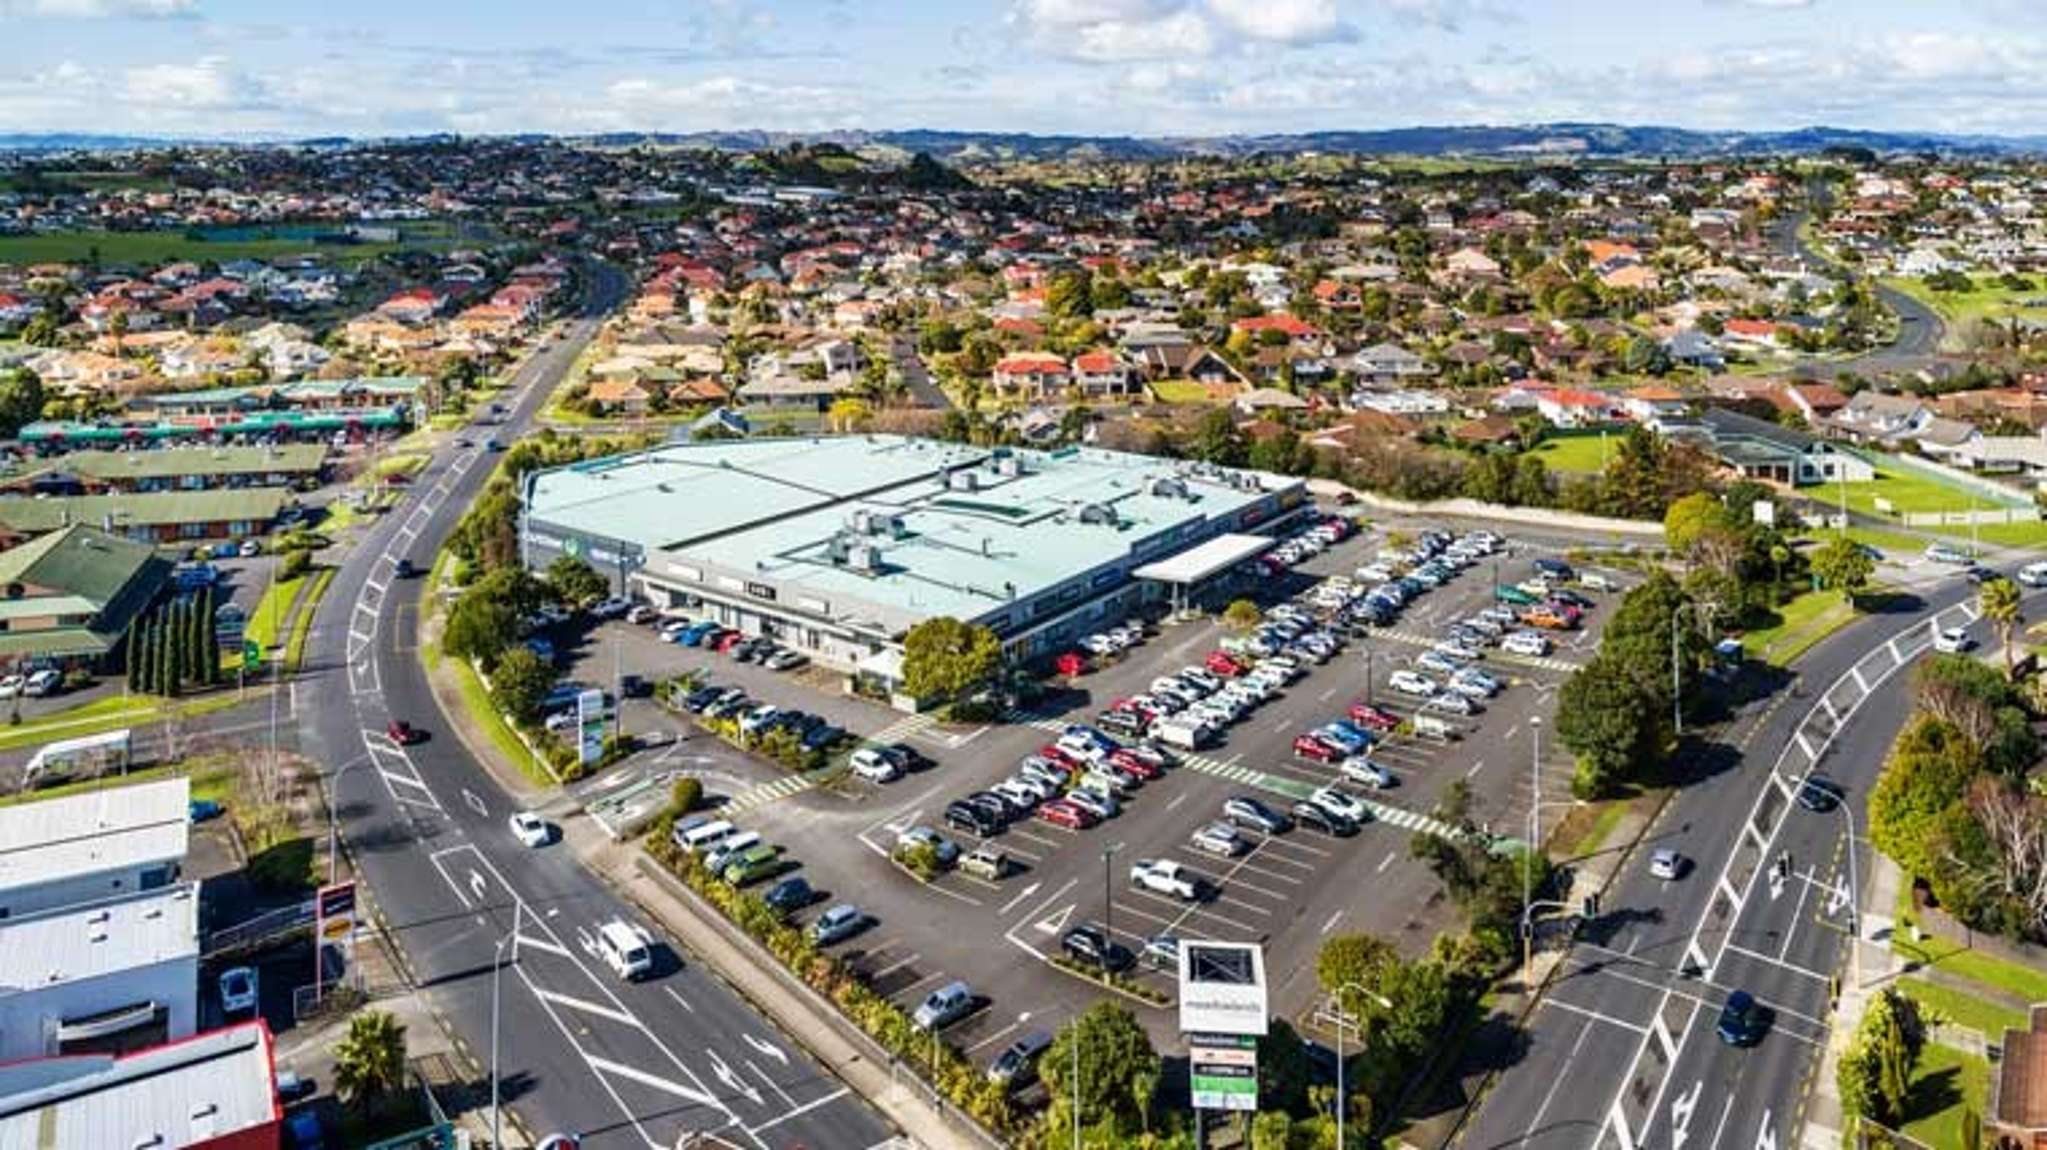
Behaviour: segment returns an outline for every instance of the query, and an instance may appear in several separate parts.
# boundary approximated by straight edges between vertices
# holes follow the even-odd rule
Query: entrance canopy
[[[1263,536],[1243,534],[1224,534],[1179,554],[1135,569],[1132,573],[1136,578],[1183,586],[1199,583],[1249,558],[1261,554],[1275,545],[1276,540]]]

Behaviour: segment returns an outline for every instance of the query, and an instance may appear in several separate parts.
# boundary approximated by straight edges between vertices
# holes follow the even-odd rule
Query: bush
[[[1062,955],[1051,959],[1053,965],[1080,978],[1108,987],[1157,1006],[1163,1006],[1171,1001],[1170,997],[1147,984],[1119,973],[1105,970],[1093,965],[1082,963]]]
[[[283,553],[277,575],[278,580],[289,580],[301,577],[309,570],[311,563],[311,551],[303,548],[293,548]]]
[[[943,868],[936,848],[930,844],[920,842],[901,845],[897,847],[892,857],[921,880],[928,883],[936,879]]]
[[[669,808],[679,816],[692,810],[702,801],[703,789],[701,781],[693,777],[680,777],[672,784]]]

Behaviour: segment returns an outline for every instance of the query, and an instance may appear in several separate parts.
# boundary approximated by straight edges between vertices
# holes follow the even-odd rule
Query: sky
[[[235,138],[537,132],[892,129],[917,128],[1097,135],[1197,135],[1572,120],[1758,130],[1812,126],[2020,135],[2047,134],[2047,0],[778,0],[495,0],[0,0],[0,133],[61,131]]]

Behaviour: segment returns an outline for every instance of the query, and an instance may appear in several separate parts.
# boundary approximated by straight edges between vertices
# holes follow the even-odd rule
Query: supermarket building
[[[521,537],[525,564],[539,572],[561,554],[581,556],[633,596],[664,609],[770,637],[837,669],[899,681],[902,637],[917,622],[943,615],[991,627],[1017,660],[1048,654],[1148,603],[1187,593],[1268,547],[1270,531],[1311,505],[1304,482],[1288,477],[1088,448],[1049,451],[974,447],[895,435],[679,442],[527,476]]]

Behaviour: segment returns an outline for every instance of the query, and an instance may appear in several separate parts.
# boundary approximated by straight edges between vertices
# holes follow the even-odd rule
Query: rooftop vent
[[[1005,477],[1017,477],[1026,473],[1023,459],[1013,453],[998,456],[995,460],[995,468],[998,474]]]
[[[978,490],[979,484],[979,477],[975,471],[968,469],[961,469],[950,472],[947,477],[947,486],[949,490],[955,491],[972,492]]]
[[[1082,524],[1092,524],[1114,526],[1118,525],[1119,518],[1115,510],[1106,504],[1090,503],[1080,507],[1079,517]]]
[[[849,569],[865,574],[878,574],[882,568],[881,552],[875,545],[864,543],[857,543],[847,548],[846,565]]]
[[[1189,488],[1183,480],[1175,477],[1164,477],[1153,480],[1148,491],[1153,497],[1186,499],[1190,497]]]

